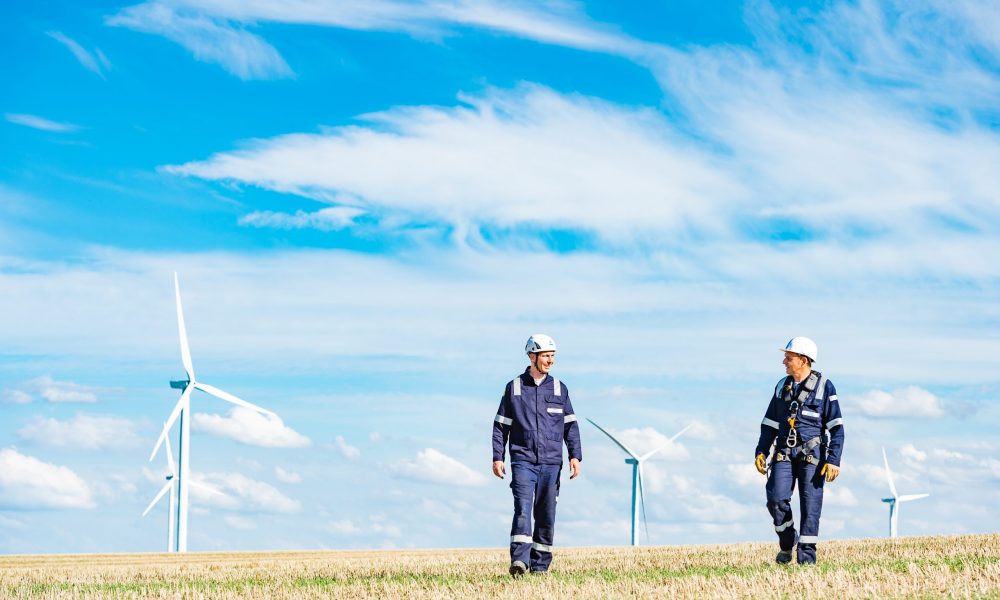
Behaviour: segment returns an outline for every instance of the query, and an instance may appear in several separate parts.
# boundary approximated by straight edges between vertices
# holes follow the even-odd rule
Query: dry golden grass
[[[612,598],[616,597],[755,598],[1000,598],[1000,534],[970,536],[832,541],[819,544],[820,565],[812,567],[774,565],[774,544],[633,548],[585,548],[557,550],[551,574],[513,580],[506,574],[507,550],[370,551],[366,552],[326,551],[319,552],[148,554],[23,556],[0,556],[0,595],[4,598],[395,598]]]

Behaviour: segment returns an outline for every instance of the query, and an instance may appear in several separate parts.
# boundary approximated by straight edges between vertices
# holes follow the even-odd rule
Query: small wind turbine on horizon
[[[181,396],[166,422],[149,459],[153,460],[160,447],[167,440],[171,428],[176,421],[180,422],[179,457],[179,468],[176,478],[176,532],[175,543],[177,552],[187,552],[187,547],[190,456],[190,397],[193,390],[197,389],[231,403],[268,415],[278,417],[275,413],[245,401],[216,387],[196,380],[190,352],[181,302],[178,277],[175,272],[175,296],[182,362],[188,379],[179,381],[170,381],[170,387],[182,390]]]
[[[176,530],[176,504],[177,500],[176,493],[177,483],[178,477],[169,439],[165,439],[165,454],[168,470],[166,477],[166,483],[160,490],[142,513],[142,517],[145,517],[150,511],[161,499],[165,495],[169,493],[169,499],[167,537],[167,552],[176,552],[176,546],[175,540]]]
[[[694,424],[690,424],[669,439],[667,443],[641,456],[632,450],[622,442],[594,421],[588,417],[589,422],[596,427],[630,456],[624,461],[632,466],[631,526],[631,546],[638,546],[638,523],[637,498],[641,507],[643,522],[646,532],[647,542],[649,537],[644,499],[643,482],[643,463],[654,455],[663,450],[690,428]]]
[[[883,498],[882,501],[889,504],[889,538],[895,538],[898,534],[898,524],[899,510],[898,503],[915,500],[928,497],[929,493],[905,495],[898,495],[889,466],[885,449],[883,446],[882,450],[888,483],[891,494],[891,498]]]

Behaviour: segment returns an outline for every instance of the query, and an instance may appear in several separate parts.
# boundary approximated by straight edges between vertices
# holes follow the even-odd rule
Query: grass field
[[[811,567],[774,565],[775,546],[762,544],[635,548],[582,548],[557,550],[551,574],[513,580],[506,574],[507,550],[342,551],[230,553],[69,555],[0,557],[0,596],[7,598],[452,598],[483,597],[546,598],[673,597],[712,598],[833,598],[856,597],[879,598],[1000,598],[1000,534],[966,536],[833,541],[819,544],[820,565]]]

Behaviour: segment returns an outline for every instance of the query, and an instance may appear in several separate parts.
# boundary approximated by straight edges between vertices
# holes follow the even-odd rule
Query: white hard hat
[[[537,333],[530,336],[527,341],[525,348],[526,353],[530,354],[531,353],[551,351],[555,352],[557,348],[555,342],[550,336],[543,334]]]
[[[818,354],[818,348],[815,342],[809,338],[800,336],[792,338],[783,349],[783,351],[796,353],[808,357],[811,361],[816,362]]]

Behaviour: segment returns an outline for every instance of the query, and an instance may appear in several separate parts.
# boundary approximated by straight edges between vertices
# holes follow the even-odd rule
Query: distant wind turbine
[[[268,415],[278,416],[272,412],[245,401],[214,386],[197,381],[195,377],[188,341],[182,307],[177,274],[175,272],[175,295],[182,362],[188,379],[169,382],[172,388],[182,390],[180,398],[166,422],[159,438],[150,456],[150,462],[154,458],[160,447],[166,440],[175,421],[180,420],[179,469],[177,476],[177,520],[176,547],[178,552],[187,552],[188,512],[189,495],[188,484],[190,460],[190,397],[193,390],[197,389],[231,403]]]
[[[149,504],[143,512],[141,516],[145,517],[150,511],[161,499],[165,495],[169,493],[168,527],[167,530],[167,552],[176,552],[176,546],[175,538],[176,532],[176,509],[177,499],[176,495],[177,485],[177,474],[176,467],[170,445],[169,439],[165,439],[165,455],[168,468],[168,472],[165,484]]]
[[[890,538],[895,538],[898,534],[898,524],[899,510],[898,503],[915,500],[928,497],[929,493],[898,496],[889,466],[886,453],[884,446],[882,449],[887,478],[891,494],[891,498],[883,498],[882,501],[889,504],[889,534]]]
[[[693,424],[689,425],[669,439],[667,443],[644,455],[639,455],[614,436],[591,419],[587,418],[588,421],[606,435],[617,445],[630,456],[624,461],[632,466],[631,529],[631,545],[638,546],[638,522],[637,497],[641,507],[643,522],[648,542],[648,525],[646,519],[646,513],[644,501],[642,463],[667,447],[690,428]]]

